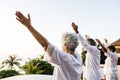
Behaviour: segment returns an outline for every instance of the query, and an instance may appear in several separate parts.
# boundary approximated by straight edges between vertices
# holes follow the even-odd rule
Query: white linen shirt
[[[97,48],[96,46],[92,46],[89,44],[88,43],[81,35],[82,34],[78,34],[78,36],[82,46],[87,50],[86,59],[86,63],[85,61],[86,67],[85,66],[86,69],[84,70],[86,71],[85,74],[86,72],[85,77],[87,80],[101,80],[100,66],[100,52]]]
[[[108,79],[111,80],[118,80],[118,74],[117,67],[118,57],[116,52],[114,52],[114,53],[109,51],[106,53],[105,54],[107,57],[105,61],[104,70],[104,74],[110,76],[112,76],[113,79]]]
[[[49,56],[49,61],[55,64],[56,64],[54,70],[53,76],[54,80],[81,80],[82,66],[82,62],[79,54],[76,53],[77,58],[76,56],[76,58],[72,55],[65,52],[61,50],[60,50],[56,47],[51,44],[50,43],[46,51],[46,52]]]

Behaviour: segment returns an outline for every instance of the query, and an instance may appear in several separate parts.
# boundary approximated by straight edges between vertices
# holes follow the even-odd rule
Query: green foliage
[[[30,58],[30,61],[26,62],[25,65],[22,66],[22,68],[26,73],[27,74],[45,74],[52,75],[53,74],[53,70],[54,68],[51,64],[46,61],[43,61],[43,60],[39,58],[36,58],[31,60]]]
[[[40,70],[44,70],[45,71],[40,74],[47,74],[52,75],[53,74],[53,70],[54,68],[51,64],[46,61],[41,61],[38,65]]]
[[[82,53],[82,63],[85,67],[85,63],[87,51],[83,49],[81,55]]]
[[[20,75],[18,74],[20,73],[15,70],[4,70],[0,71],[0,79],[13,76]]]

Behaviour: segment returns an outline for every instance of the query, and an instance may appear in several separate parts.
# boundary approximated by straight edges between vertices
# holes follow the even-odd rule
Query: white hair
[[[62,45],[66,45],[64,46],[68,47],[69,50],[75,50],[75,49],[78,45],[79,44],[77,35],[75,33],[69,32],[67,32],[63,34],[62,37]]]

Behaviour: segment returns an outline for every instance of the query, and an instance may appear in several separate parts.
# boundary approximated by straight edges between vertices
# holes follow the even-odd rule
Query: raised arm
[[[105,53],[107,53],[107,50],[105,46],[104,48],[104,46],[99,39],[96,39],[97,43],[102,47]]]
[[[16,19],[25,26],[26,26],[26,27],[32,34],[35,38],[40,44],[44,49],[45,50],[46,50],[49,44],[48,40],[34,28],[31,23],[30,14],[28,14],[28,18],[23,15],[20,11],[16,11],[15,16],[16,14]]]
[[[77,35],[78,33],[78,37],[80,41],[80,42],[85,49],[90,50],[91,48],[91,47],[81,34],[80,34],[78,30],[78,27],[73,21],[71,25],[73,29],[76,33]]]

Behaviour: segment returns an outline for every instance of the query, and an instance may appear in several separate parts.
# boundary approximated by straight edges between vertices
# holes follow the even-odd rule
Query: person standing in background
[[[85,72],[86,70],[85,78],[88,80],[101,80],[100,65],[100,52],[97,47],[96,44],[96,43],[93,39],[89,38],[88,37],[87,42],[83,37],[80,33],[79,34],[78,27],[73,21],[72,26],[73,29],[76,33],[76,35],[77,33],[81,44],[83,47],[84,48],[87,50],[86,58],[86,62],[84,63],[86,63],[86,67]]]
[[[102,48],[103,49],[105,54],[107,57],[105,61],[104,70],[104,74],[106,78],[106,80],[120,80],[118,78],[118,74],[117,67],[118,57],[116,52],[116,48],[114,46],[110,45],[106,48],[104,45],[103,47],[103,45],[99,39],[96,39],[96,40]]]

